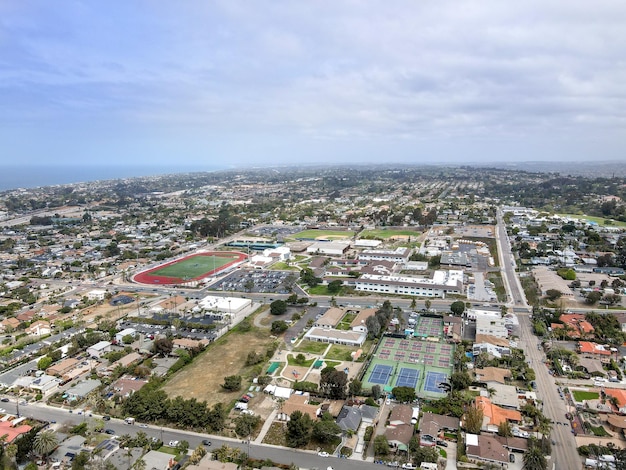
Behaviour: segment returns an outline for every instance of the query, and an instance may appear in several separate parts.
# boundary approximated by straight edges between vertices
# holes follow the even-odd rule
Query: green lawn
[[[617,221],[612,219],[608,219],[599,217],[583,215],[579,214],[557,214],[558,216],[563,217],[567,217],[594,222],[601,226],[607,226],[626,227],[626,222]]]
[[[234,258],[231,256],[228,257],[224,256],[194,256],[194,257],[180,261],[150,273],[150,275],[183,278],[194,278],[219,268],[233,262]]]
[[[341,345],[333,345],[328,353],[325,357],[326,359],[342,361],[351,361],[352,359],[350,353],[357,350],[358,348]]]
[[[288,355],[287,357],[288,365],[292,366],[305,367],[310,367],[317,359],[318,358],[313,358],[309,360],[303,361],[305,362],[299,363],[297,362],[294,355]]]
[[[391,238],[395,236],[404,236],[411,237],[411,239],[419,237],[423,233],[418,231],[412,230],[406,230],[384,229],[376,229],[374,230],[365,230],[360,233],[360,238],[364,238],[368,239],[375,238],[386,239]]]
[[[325,351],[329,344],[315,341],[303,340],[294,350],[294,351],[320,355]]]
[[[337,367],[337,366],[342,363],[340,361],[336,361],[324,360],[326,368],[327,367]]]
[[[599,393],[597,392],[593,392],[578,390],[572,390],[572,395],[573,393],[574,398],[577,402],[581,402],[585,400],[594,400],[599,398]]]
[[[350,238],[354,236],[354,231],[332,230],[314,230],[305,230],[292,235],[290,238],[297,239],[316,239],[320,238],[333,239],[339,239]]]

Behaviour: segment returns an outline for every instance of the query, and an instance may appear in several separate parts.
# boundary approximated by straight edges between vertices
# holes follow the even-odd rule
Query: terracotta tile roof
[[[481,408],[483,410],[484,418],[488,418],[487,424],[498,426],[503,422],[510,421],[520,422],[522,419],[521,413],[519,411],[502,408],[492,403],[490,399],[486,397],[478,396],[475,400],[475,404],[477,408]]]
[[[611,351],[604,348],[605,347],[592,342],[584,341],[579,341],[578,346],[581,353],[593,354],[607,356],[611,355]]]

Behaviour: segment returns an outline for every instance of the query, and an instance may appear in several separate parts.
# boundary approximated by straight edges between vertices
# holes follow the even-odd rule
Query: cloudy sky
[[[336,162],[449,162],[626,160],[626,3],[621,0],[524,0],[513,2],[498,0],[384,0],[285,1],[281,0],[90,1],[4,0],[0,3],[0,138],[2,161],[29,163],[100,163],[235,165]]]

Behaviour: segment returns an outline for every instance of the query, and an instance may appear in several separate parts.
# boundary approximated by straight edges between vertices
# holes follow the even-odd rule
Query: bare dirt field
[[[226,403],[236,399],[247,390],[254,373],[254,366],[245,366],[246,357],[251,350],[260,354],[264,353],[274,340],[270,338],[270,331],[254,327],[249,331],[244,333],[233,331],[208,346],[207,350],[194,360],[193,363],[172,376],[168,382],[163,388],[170,397],[179,396],[186,398],[195,398],[201,401],[206,401],[209,406],[219,402]],[[240,391],[234,392],[225,392],[220,385],[224,383],[224,377],[233,375],[242,375],[242,387]]]

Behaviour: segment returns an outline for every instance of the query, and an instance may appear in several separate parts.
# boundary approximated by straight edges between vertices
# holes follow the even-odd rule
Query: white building
[[[363,250],[358,256],[358,260],[379,261],[390,261],[398,263],[407,263],[411,254],[411,248],[399,247],[394,250]]]
[[[96,289],[89,291],[87,294],[87,298],[90,300],[95,300],[99,301],[104,300],[106,295],[106,291],[101,289]]]
[[[508,329],[506,328],[505,319],[500,317],[491,317],[481,316],[476,319],[476,334],[479,335],[480,334],[494,336],[500,338],[508,338]]]
[[[91,357],[100,358],[104,354],[112,350],[112,346],[111,342],[107,341],[101,341],[87,348],[87,352]]]
[[[136,329],[132,328],[126,328],[115,334],[115,339],[117,343],[121,343],[123,342],[123,338],[128,335],[132,336],[133,338],[135,337],[137,333]]]
[[[463,282],[463,271],[436,271],[432,279],[395,275],[389,276],[366,274],[355,280],[355,289],[360,291],[386,293],[391,294],[409,295],[423,297],[440,297],[444,298],[448,294],[462,295],[464,293]]]
[[[307,254],[316,254],[334,256],[341,256],[348,250],[350,246],[350,242],[341,242],[338,241],[334,242],[315,242],[308,247],[307,248]]]
[[[250,299],[239,298],[235,297],[227,297],[207,296],[199,301],[198,305],[201,309],[219,314],[235,314],[240,312],[246,308],[251,306],[252,302]]]

